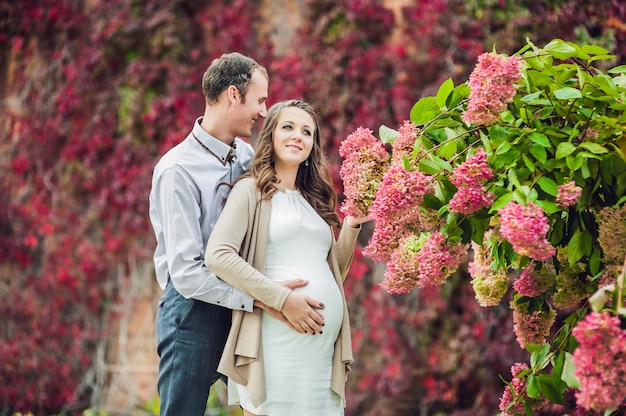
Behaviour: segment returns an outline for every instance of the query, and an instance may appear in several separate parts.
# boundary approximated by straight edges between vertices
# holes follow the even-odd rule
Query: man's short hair
[[[235,86],[238,90],[242,98],[242,102],[245,102],[246,94],[254,71],[259,70],[268,79],[268,75],[266,69],[251,58],[245,56],[237,52],[222,54],[219,58],[214,59],[203,75],[202,80],[202,88],[207,104],[216,104],[221,93],[231,85]]]

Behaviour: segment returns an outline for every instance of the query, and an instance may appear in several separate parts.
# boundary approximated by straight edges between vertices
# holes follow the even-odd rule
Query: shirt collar
[[[202,146],[206,150],[214,156],[225,166],[235,155],[236,144],[235,139],[232,145],[230,146],[214,137],[205,131],[200,125],[202,118],[202,116],[195,121],[192,133],[193,136]]]

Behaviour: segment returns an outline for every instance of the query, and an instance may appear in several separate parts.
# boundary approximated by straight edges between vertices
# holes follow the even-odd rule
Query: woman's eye
[[[309,130],[304,130],[304,134],[308,136],[311,136],[311,131]]]
[[[284,124],[283,129],[291,130],[291,125],[285,125]]]

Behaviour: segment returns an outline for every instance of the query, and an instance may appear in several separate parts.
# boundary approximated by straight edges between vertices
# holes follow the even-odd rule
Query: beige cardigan
[[[290,290],[270,280],[263,275],[267,250],[271,201],[263,200],[253,178],[247,178],[240,181],[233,187],[222,213],[208,241],[205,259],[206,266],[228,283],[277,310],[281,310]],[[218,371],[239,384],[247,386],[250,399],[256,407],[266,401],[266,395],[261,336],[261,310],[256,307],[252,313],[237,310],[233,312],[232,325]],[[341,232],[329,251],[328,260],[343,299],[343,319],[334,351],[332,371],[331,387],[342,399],[345,407],[345,381],[353,358],[352,353],[349,321],[343,283],[351,262],[360,228],[351,227],[344,223]]]

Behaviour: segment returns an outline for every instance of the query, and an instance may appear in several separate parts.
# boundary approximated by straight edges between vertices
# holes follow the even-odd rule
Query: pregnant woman
[[[261,302],[253,312],[234,311],[232,328],[218,370],[229,377],[229,404],[241,404],[245,416],[320,415],[331,416],[344,414],[346,373],[352,360],[350,333],[346,302],[342,283],[348,271],[361,224],[370,219],[366,217],[346,217],[342,226],[335,211],[336,197],[326,159],[321,148],[318,118],[312,107],[301,101],[292,100],[278,103],[271,107],[257,142],[257,152],[250,171],[242,176],[234,186],[208,243],[206,257],[207,266],[224,280]],[[288,296],[304,296],[316,310],[286,311],[283,307]],[[297,278],[307,279],[308,285],[291,291],[279,282]]]

